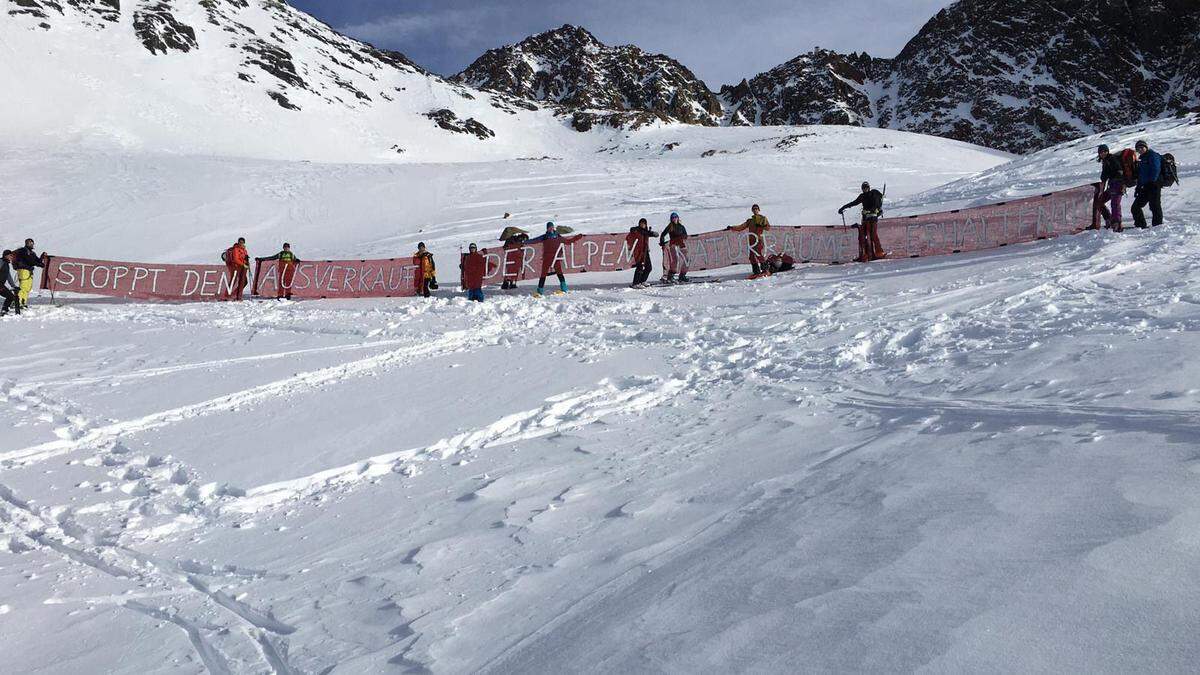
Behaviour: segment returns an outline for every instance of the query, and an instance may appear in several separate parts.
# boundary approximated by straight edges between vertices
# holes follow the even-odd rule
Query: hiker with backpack
[[[250,258],[246,246],[246,241],[244,237],[239,237],[236,243],[224,251],[221,256],[227,267],[226,290],[226,299],[238,301],[243,300],[243,293],[248,283],[249,265]]]
[[[1135,150],[1139,156],[1135,194],[1135,199],[1131,207],[1136,227],[1143,229],[1147,228],[1146,220],[1142,209],[1148,205],[1152,215],[1152,226],[1160,226],[1163,222],[1163,217],[1161,201],[1162,156],[1150,149],[1146,141],[1140,139],[1135,145]]]
[[[1101,144],[1098,148],[1098,162],[1102,164],[1102,169],[1096,197],[1096,211],[1104,218],[1105,226],[1117,232],[1123,232],[1121,209],[1121,202],[1126,190],[1125,177],[1120,157],[1110,152],[1109,145]],[[1099,225],[1094,222],[1093,229],[1098,229]]]
[[[4,300],[0,315],[5,317],[14,306],[16,315],[20,316],[22,309],[18,295],[20,291],[20,284],[14,272],[15,254],[13,250],[4,250],[0,262],[0,296]]]
[[[418,242],[417,250],[413,257],[413,264],[418,267],[418,294],[427,298],[431,296],[431,290],[437,290],[438,286],[436,278],[436,266],[432,253],[428,251],[424,242]]]
[[[878,221],[883,212],[883,194],[879,191],[871,188],[869,182],[863,182],[861,186],[861,194],[853,201],[839,208],[838,213],[843,214],[845,210],[861,204],[861,222],[859,226],[859,237],[860,255],[857,262],[865,262],[882,259],[885,255],[880,242],[878,232]]]
[[[522,264],[522,248],[529,238],[527,231],[513,226],[509,226],[504,228],[499,238],[503,243],[504,255],[504,276],[501,287],[502,290],[517,289],[517,278]]]
[[[641,218],[636,226],[630,229],[626,239],[627,245],[632,251],[632,257],[635,264],[633,281],[630,288],[643,288],[652,272],[652,263],[649,251],[650,239],[660,235],[649,228],[647,218]]]

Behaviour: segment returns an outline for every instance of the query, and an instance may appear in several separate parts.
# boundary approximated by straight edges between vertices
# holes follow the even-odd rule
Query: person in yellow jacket
[[[46,258],[37,254],[34,248],[34,239],[25,239],[25,246],[13,252],[14,258],[12,266],[16,271],[19,286],[18,295],[18,303],[21,308],[27,308],[29,297],[33,288],[33,268],[38,267],[45,267]]]
[[[743,231],[748,230],[753,236],[750,242],[749,258],[752,269],[751,279],[771,274],[770,267],[767,263],[765,240],[764,234],[771,226],[766,216],[762,214],[759,205],[755,204],[752,207],[752,216],[739,225],[727,228],[734,231]]]
[[[430,291],[438,288],[436,277],[436,266],[432,254],[426,249],[426,245],[421,241],[413,258],[414,263],[420,267],[421,273],[419,289],[419,293],[424,297],[430,297]]]

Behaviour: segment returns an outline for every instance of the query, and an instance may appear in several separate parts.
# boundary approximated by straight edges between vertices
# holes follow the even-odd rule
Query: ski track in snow
[[[905,667],[962,670],[996,663],[971,652],[1023,600],[1066,587],[1114,616],[1115,625],[1136,614],[1154,631],[1200,629],[1188,620],[1200,391],[1184,356],[1198,345],[1200,203],[1193,190],[1170,194],[1167,229],[1122,234],[1092,233],[989,253],[806,269],[753,283],[742,280],[630,291],[606,279],[560,299],[491,292],[482,307],[461,300],[247,304],[222,308],[131,304],[36,305],[13,346],[30,356],[0,358],[0,401],[17,414],[20,446],[0,448],[0,555],[12,573],[4,614],[110,608],[170,632],[191,651],[190,662],[166,639],[145,649],[212,672],[558,672],[585,664],[602,671],[778,670],[794,666],[796,644],[813,648],[812,669],[880,669],[881,657]],[[651,204],[704,213],[753,194],[753,180],[718,185],[692,164],[649,182],[582,163],[527,177],[487,167],[464,171],[453,189],[462,206],[427,228],[444,247],[493,227],[503,207],[523,220],[611,223]],[[1076,183],[1085,173],[1051,152],[914,198],[955,205]],[[214,480],[204,468],[223,423],[249,418],[267,478]],[[1195,653],[1185,645],[1149,663],[1120,633],[1089,653],[1130,659],[1168,671]],[[388,439],[357,435],[393,415],[421,428]],[[390,391],[418,378],[414,393],[437,398],[408,419],[388,406],[420,405]],[[1013,555],[946,535],[981,524]],[[1015,670],[1065,664],[1019,633],[1030,654]],[[277,419],[309,404],[320,424],[292,433]],[[1013,516],[1023,487],[1046,500],[1029,523]],[[971,578],[948,599],[923,587],[929,577]],[[411,232],[366,240],[369,251],[411,243]],[[1130,577],[1177,577],[1178,588],[1123,585]],[[299,195],[295,176],[281,176],[273,190]],[[1080,504],[1063,506],[1044,495],[1065,489]],[[976,485],[972,469],[1014,484]],[[1131,661],[1076,661],[1117,671]]]

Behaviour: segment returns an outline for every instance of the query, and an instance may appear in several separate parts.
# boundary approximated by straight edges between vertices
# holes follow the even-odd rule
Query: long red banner
[[[258,260],[254,280],[254,294],[266,297],[281,297],[287,295],[301,299],[385,297],[404,297],[416,295],[419,289],[420,267],[411,257],[374,260],[329,260],[282,263],[276,260]]]
[[[54,291],[67,291],[88,294],[146,300],[211,301],[228,299],[234,288],[235,281],[225,265],[151,264],[50,256],[42,280],[42,288]]]
[[[878,233],[887,258],[902,258],[981,250],[1079,232],[1093,225],[1096,186],[1087,185],[1047,194],[977,207],[880,220]],[[41,282],[44,289],[148,300],[195,301],[225,300],[235,293],[237,280],[224,265],[152,264],[51,256]],[[259,260],[253,275],[253,293],[267,297],[326,298],[397,297],[416,295],[420,286],[420,266],[409,257],[380,260],[305,261],[290,264]],[[482,250],[487,261],[484,285],[564,274],[631,269],[643,253],[639,239],[623,233],[567,236],[509,247],[499,246]],[[857,229],[843,226],[774,227],[760,235],[745,231],[716,231],[689,236],[684,253],[690,270],[705,270],[749,263],[751,251],[761,248],[764,255],[787,254],[798,262],[842,263],[859,257]]]

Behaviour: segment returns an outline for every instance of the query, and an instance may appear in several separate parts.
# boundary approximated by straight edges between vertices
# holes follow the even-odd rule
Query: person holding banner
[[[633,251],[634,275],[631,288],[644,288],[647,280],[652,272],[652,263],[649,251],[650,239],[660,235],[651,230],[646,218],[641,218],[636,226],[630,229],[626,239],[628,247]]]
[[[239,301],[243,300],[243,293],[248,281],[249,262],[250,258],[246,246],[246,239],[240,236],[236,243],[224,251],[221,256],[227,267],[228,277],[226,281],[228,292],[227,299]]]
[[[838,214],[843,214],[845,210],[857,205],[862,206],[859,230],[860,256],[858,262],[865,262],[882,259],[885,255],[880,242],[878,232],[878,222],[883,212],[883,195],[878,190],[872,189],[868,182],[863,182],[861,186],[861,194],[853,201],[843,206],[838,210]]]
[[[685,283],[691,280],[687,276],[687,261],[686,242],[688,234],[677,212],[671,212],[670,221],[660,236],[659,243],[663,250],[665,273],[663,283],[674,283],[676,271],[679,275],[678,282]]]
[[[554,222],[547,222],[545,234],[527,241],[531,244],[542,242],[547,243],[542,256],[542,269],[537,288],[534,294],[535,297],[543,297],[548,273],[552,270],[558,278],[560,289],[556,294],[564,294],[568,291],[567,284],[562,268],[561,262],[556,261],[558,249],[564,242]]]
[[[4,299],[3,306],[0,310],[0,316],[6,316],[15,304],[15,312],[19,317],[22,308],[18,296],[20,288],[19,281],[14,277],[13,268],[15,257],[14,252],[6,249],[0,258],[0,296]]]
[[[468,253],[463,257],[462,268],[463,284],[467,291],[467,297],[469,301],[484,302],[483,289],[483,280],[486,275],[487,263],[485,256],[479,252],[476,243],[470,243]]]
[[[260,261],[279,261],[278,270],[277,299],[292,299],[292,289],[297,263],[301,262],[291,250],[290,243],[285,242],[282,246],[282,250],[273,256],[256,259]]]
[[[739,225],[726,228],[733,231],[749,231],[750,238],[749,245],[749,258],[752,269],[751,279],[771,275],[771,268],[766,264],[765,233],[771,226],[768,219],[762,213],[759,205],[755,204],[752,207],[752,216],[743,223]]]
[[[427,298],[431,295],[430,291],[438,288],[436,277],[436,266],[431,252],[426,249],[426,245],[422,242],[418,242],[417,252],[413,255],[413,263],[419,267],[420,271],[419,288],[419,292],[422,296]]]
[[[517,277],[519,272],[521,260],[521,249],[529,238],[527,232],[514,226],[508,226],[502,232],[499,238],[503,242],[504,254],[504,276],[501,287],[502,290],[517,289]]]
[[[33,286],[33,271],[35,267],[45,267],[45,254],[39,256],[35,251],[33,238],[25,239],[24,246],[13,252],[14,259],[12,265],[16,272],[19,286],[18,299],[21,308],[27,308],[29,299]]]

